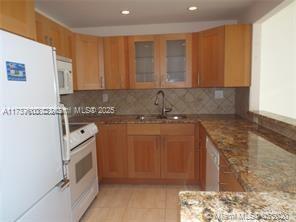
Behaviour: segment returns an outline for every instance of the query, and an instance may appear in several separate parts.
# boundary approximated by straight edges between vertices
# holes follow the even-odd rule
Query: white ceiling
[[[224,20],[237,19],[254,3],[260,2],[281,1],[279,0],[196,0],[123,0],[36,0],[36,8],[53,18],[72,28],[107,26],[134,25],[137,24],[154,24],[180,22],[205,21]],[[199,9],[196,11],[190,12],[186,9],[191,5],[196,5]],[[125,16],[120,14],[120,10],[130,10],[132,14]]]

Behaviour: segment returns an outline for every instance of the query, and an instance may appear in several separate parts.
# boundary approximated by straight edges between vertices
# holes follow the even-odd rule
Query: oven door
[[[82,193],[86,191],[90,187],[92,183],[97,177],[97,170],[96,147],[96,142],[95,137],[92,137],[71,151],[71,160],[69,164],[69,174],[70,182],[71,198],[72,206],[79,199]]]

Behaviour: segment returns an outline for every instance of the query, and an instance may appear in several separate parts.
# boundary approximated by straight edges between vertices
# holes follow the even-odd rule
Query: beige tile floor
[[[179,222],[179,216],[178,193],[182,190],[199,190],[198,186],[184,186],[162,185],[102,185],[98,195],[81,220],[81,222]]]

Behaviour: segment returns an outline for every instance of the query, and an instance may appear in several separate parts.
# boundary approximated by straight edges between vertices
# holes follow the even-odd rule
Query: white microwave
[[[72,60],[64,57],[58,56],[57,57],[57,70],[58,76],[59,92],[61,95],[74,93],[73,92],[73,81],[72,64]]]

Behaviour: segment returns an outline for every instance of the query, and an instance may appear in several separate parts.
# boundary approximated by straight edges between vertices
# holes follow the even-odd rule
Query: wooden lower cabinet
[[[169,179],[194,179],[194,136],[164,136],[162,138],[161,161],[161,174],[162,178]]]
[[[128,136],[128,178],[141,178],[160,179],[160,138],[157,136]]]
[[[196,185],[199,179],[198,165],[196,144],[195,133],[195,124],[111,124],[109,125],[99,125],[99,131],[97,144],[98,166],[99,177],[103,183],[133,183],[184,184],[188,183]]]
[[[244,192],[244,190],[243,188],[237,180],[229,167],[228,163],[227,162],[221,154],[220,156],[220,160],[219,179],[219,189],[220,191],[237,192]]]
[[[99,178],[103,180],[109,178],[127,178],[127,145],[126,128],[126,124],[112,124],[110,125],[99,125],[99,131],[97,139],[97,144],[98,166]]]
[[[200,123],[199,130],[199,172],[200,186],[201,190],[205,190],[206,180],[206,132],[203,126]]]

